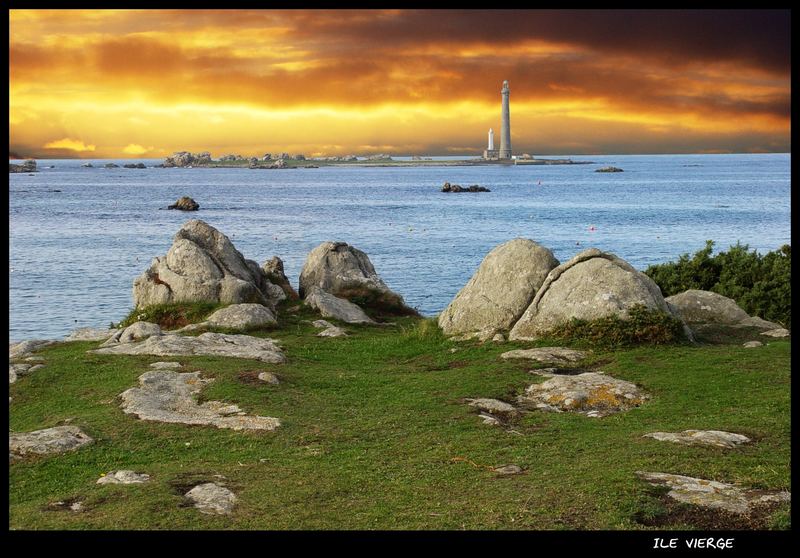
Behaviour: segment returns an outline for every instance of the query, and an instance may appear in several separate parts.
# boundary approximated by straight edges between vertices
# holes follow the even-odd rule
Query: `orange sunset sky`
[[[9,129],[11,154],[22,157],[163,157],[177,150],[210,151],[215,158],[228,152],[252,156],[284,151],[314,155],[388,153],[396,155],[478,155],[486,147],[487,130],[493,127],[499,143],[501,83],[510,81],[513,152],[538,155],[628,153],[790,152],[790,11],[555,11],[199,10],[9,10]]]

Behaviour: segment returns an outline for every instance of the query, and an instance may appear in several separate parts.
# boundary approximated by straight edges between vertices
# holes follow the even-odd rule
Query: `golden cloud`
[[[59,140],[49,142],[44,145],[43,148],[48,149],[65,149],[80,152],[90,151],[91,152],[95,151],[96,147],[95,144],[87,145],[82,141],[69,138],[64,138]]]

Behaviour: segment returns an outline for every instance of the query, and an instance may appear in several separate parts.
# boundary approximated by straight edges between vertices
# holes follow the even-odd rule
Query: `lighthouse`
[[[501,134],[499,154],[499,159],[512,159],[512,154],[510,126],[509,95],[510,91],[507,79],[503,84],[501,91],[502,102],[501,117]]]
[[[492,128],[490,128],[488,132],[488,150],[493,152],[494,148],[494,133]]]

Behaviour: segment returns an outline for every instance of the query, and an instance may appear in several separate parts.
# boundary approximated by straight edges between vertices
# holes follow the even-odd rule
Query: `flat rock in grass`
[[[65,337],[65,341],[105,341],[120,331],[117,329],[104,329],[88,327],[84,327],[73,330],[70,334]]]
[[[59,342],[55,340],[41,339],[39,340],[28,340],[13,344],[10,344],[9,351],[9,359],[21,359],[29,356],[34,352],[40,349]]]
[[[237,499],[234,493],[228,489],[214,483],[207,483],[196,486],[186,493],[185,497],[190,500],[199,511],[206,514],[213,514],[226,515],[231,513],[235,504]]]
[[[76,426],[66,425],[25,433],[9,434],[9,453],[18,456],[25,456],[31,454],[45,455],[62,453],[76,449],[91,443],[93,439]]]
[[[671,498],[682,503],[695,505],[707,508],[722,510],[738,514],[748,514],[755,508],[763,505],[790,501],[791,496],[789,492],[783,491],[771,491],[747,489],[720,482],[666,473],[636,471],[636,475],[643,480],[653,485],[667,485],[670,489],[667,495]]]
[[[763,343],[759,341],[748,341],[743,344],[743,347],[748,348],[754,348],[763,346]]]
[[[686,430],[678,433],[661,432],[657,432],[646,434],[642,437],[647,437],[662,441],[667,441],[685,445],[698,446],[709,446],[730,449],[751,441],[748,437],[739,434],[722,431],[708,430]]]
[[[540,347],[541,348],[511,350],[500,355],[502,359],[527,359],[545,363],[573,363],[586,358],[586,352],[562,347]]]
[[[245,335],[236,335],[207,332],[195,337],[184,336],[172,334],[150,337],[143,342],[124,344],[92,350],[87,352],[102,354],[121,354],[167,356],[185,356],[198,355],[221,356],[260,360],[264,362],[279,364],[286,362],[286,357],[273,340]]]
[[[518,415],[518,411],[513,405],[496,399],[486,398],[478,398],[474,399],[466,399],[469,405],[477,408],[482,411],[501,418],[512,418]]]
[[[523,473],[523,469],[517,465],[513,464],[508,464],[510,465],[506,465],[494,468],[493,471],[497,473],[500,476],[509,476],[521,474]]]
[[[268,384],[276,385],[280,383],[279,377],[270,372],[262,372],[257,375],[258,379]]]
[[[179,362],[174,362],[158,361],[160,362],[150,363],[150,368],[161,370],[173,370],[180,369],[183,365]]]
[[[773,329],[768,331],[762,332],[761,335],[777,338],[788,338],[790,335],[790,330],[783,328]]]
[[[110,472],[97,480],[97,484],[139,484],[147,482],[150,478],[148,474],[139,473],[129,470],[119,470]]]
[[[319,311],[323,317],[336,319],[346,323],[355,324],[361,323],[370,324],[375,323],[359,306],[343,298],[338,297],[324,291],[318,287],[312,286],[309,291],[305,299],[306,304]]]
[[[255,303],[243,303],[239,304],[234,304],[216,311],[205,320],[210,325],[216,327],[222,327],[234,329],[245,329],[250,328],[276,325],[277,321],[274,314],[270,309],[263,305]]]
[[[100,347],[115,346],[113,345],[132,343],[154,336],[161,336],[163,333],[159,325],[154,323],[142,321],[137,321],[124,329],[114,334],[106,341]]]
[[[601,417],[628,410],[643,403],[649,396],[640,390],[635,384],[595,372],[588,372],[575,375],[555,375],[542,383],[529,386],[523,395],[518,397],[518,402],[523,405],[535,407],[544,410],[551,410],[582,413],[590,417]]]
[[[26,375],[33,366],[33,364],[27,363],[9,363],[9,384],[15,383],[19,376]]]
[[[312,322],[312,324],[315,328],[324,329],[335,327],[334,324],[331,323],[325,320],[316,320]]]
[[[132,414],[143,420],[194,425],[209,425],[236,430],[275,430],[281,423],[277,418],[245,415],[237,405],[224,403],[219,401],[208,401],[198,404],[196,397],[204,385],[214,380],[200,378],[200,372],[182,373],[166,370],[153,370],[142,374],[139,378],[140,387],[128,389],[121,394],[123,412]]]
[[[349,335],[342,328],[335,326],[326,329],[317,334],[318,337],[343,337]]]

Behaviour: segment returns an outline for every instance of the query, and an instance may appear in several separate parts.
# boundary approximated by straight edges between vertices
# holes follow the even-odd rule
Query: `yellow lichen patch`
[[[613,386],[609,384],[603,384],[592,390],[589,395],[586,401],[586,406],[593,408],[603,408],[618,407],[622,402],[619,396],[613,392]]]

